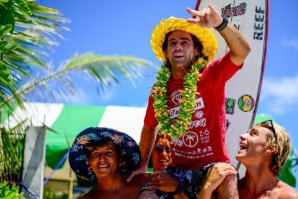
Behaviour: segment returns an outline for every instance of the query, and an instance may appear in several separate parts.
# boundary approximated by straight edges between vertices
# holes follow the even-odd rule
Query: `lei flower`
[[[154,100],[153,105],[155,113],[155,117],[158,122],[159,133],[163,135],[167,134],[172,137],[179,137],[183,135],[187,131],[188,127],[192,120],[192,115],[194,111],[195,106],[195,102],[197,91],[197,84],[199,80],[200,76],[200,69],[204,68],[207,62],[203,58],[199,58],[197,62],[191,65],[190,71],[184,76],[183,89],[178,90],[182,97],[179,101],[180,103],[180,110],[177,118],[175,122],[171,122],[169,115],[167,111],[168,108],[167,103],[168,96],[167,95],[167,83],[170,77],[170,70],[164,65],[162,66],[157,75],[157,81],[154,85],[152,91]]]

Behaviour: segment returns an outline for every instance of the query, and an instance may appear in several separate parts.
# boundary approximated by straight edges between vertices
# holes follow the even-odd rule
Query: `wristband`
[[[218,31],[221,31],[226,27],[228,23],[228,19],[227,18],[223,18],[223,20],[221,24],[218,26],[214,28]]]
[[[179,194],[184,191],[184,186],[181,180],[177,179],[179,180],[179,183],[175,191],[171,193],[174,195]]]

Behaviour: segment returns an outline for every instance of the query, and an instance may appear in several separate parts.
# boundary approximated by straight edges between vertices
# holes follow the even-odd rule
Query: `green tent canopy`
[[[77,134],[83,130],[88,127],[94,126],[98,126],[99,123],[106,109],[105,107],[80,106],[76,106],[64,105],[62,110],[55,121],[52,125],[51,128],[59,133],[59,134],[47,131],[46,140],[46,163],[49,167],[54,168],[62,157],[68,150],[71,145]]]
[[[128,134],[138,142],[140,137],[140,133],[143,125],[143,119],[145,114],[146,108],[142,107],[132,107],[110,106],[82,106],[58,104],[32,103],[24,103],[25,109],[22,110],[19,106],[14,108],[15,117],[10,116],[2,117],[2,126],[11,127],[15,126],[20,121],[28,118],[27,125],[38,126],[46,125],[50,129],[46,131],[46,165],[53,169],[55,168],[58,163],[68,150],[78,133],[87,128],[97,126],[113,128],[124,132]]]
[[[265,121],[270,120],[274,121],[273,117],[271,115],[267,114],[257,114],[254,121],[254,125],[261,123]]]

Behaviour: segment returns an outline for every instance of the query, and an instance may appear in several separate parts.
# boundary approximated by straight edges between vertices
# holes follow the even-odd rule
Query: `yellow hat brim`
[[[205,28],[201,27],[198,25],[190,23],[187,20],[180,18],[171,17],[167,19],[163,19],[154,29],[152,33],[152,35],[150,43],[152,47],[152,49],[156,56],[158,60],[165,62],[166,60],[164,52],[162,48],[162,46],[164,42],[166,34],[173,31],[177,30],[181,30],[189,33],[193,35],[198,38],[198,40],[202,43],[203,47],[203,54],[207,57],[209,61],[213,59],[217,51],[218,45],[216,37],[209,28]]]

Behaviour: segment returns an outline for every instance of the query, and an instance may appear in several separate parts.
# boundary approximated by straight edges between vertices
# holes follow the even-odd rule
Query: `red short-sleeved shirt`
[[[225,109],[225,83],[243,66],[237,66],[231,62],[229,52],[225,56],[212,62],[203,70],[202,75],[198,83],[197,90],[199,94],[196,97],[196,104],[195,111],[193,114],[192,121],[186,133],[178,139],[173,138],[170,142],[171,143],[172,155],[173,159],[172,166],[184,169],[197,169],[211,162],[229,162],[229,158],[225,146],[226,122]],[[168,112],[171,119],[173,122],[177,117],[180,109],[179,100],[181,96],[178,90],[183,88],[183,79],[175,80],[171,77],[168,83]],[[144,121],[145,126],[156,127],[158,123],[157,122],[154,115],[153,102],[153,97],[150,95],[147,109]]]

